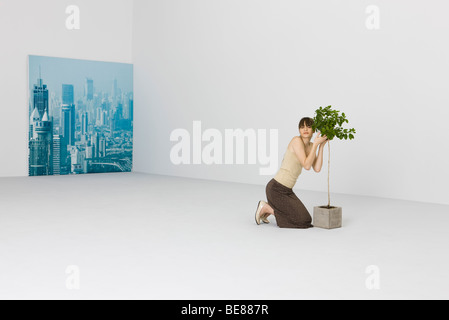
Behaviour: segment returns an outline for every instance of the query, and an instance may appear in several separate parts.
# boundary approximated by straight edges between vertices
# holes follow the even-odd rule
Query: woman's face
[[[312,127],[305,124],[304,125],[300,127],[299,132],[300,130],[300,135],[305,138],[312,138],[313,132]]]

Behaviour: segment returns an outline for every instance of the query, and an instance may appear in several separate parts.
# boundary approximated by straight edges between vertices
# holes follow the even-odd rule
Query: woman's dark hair
[[[311,127],[312,127],[312,126],[314,122],[312,118],[306,117],[300,120],[298,128],[300,128],[304,126],[305,125]]]

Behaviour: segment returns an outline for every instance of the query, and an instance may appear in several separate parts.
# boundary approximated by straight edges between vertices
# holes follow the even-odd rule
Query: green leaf
[[[330,141],[336,137],[341,140],[343,139],[347,140],[348,138],[353,139],[356,132],[355,128],[347,129],[343,128],[343,123],[349,123],[349,120],[346,119],[346,114],[342,112],[340,116],[340,110],[333,110],[331,105],[325,107],[320,106],[319,109],[315,110],[314,124],[313,126],[314,130],[320,131],[323,135],[327,135]]]

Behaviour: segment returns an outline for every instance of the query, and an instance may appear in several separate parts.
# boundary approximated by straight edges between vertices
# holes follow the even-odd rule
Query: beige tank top
[[[287,148],[287,150],[285,154],[280,168],[278,172],[274,178],[276,181],[289,188],[292,189],[296,183],[298,178],[302,171],[302,166],[294,151],[292,151]]]

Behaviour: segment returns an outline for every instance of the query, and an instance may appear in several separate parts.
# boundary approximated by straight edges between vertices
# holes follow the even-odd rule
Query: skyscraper
[[[99,157],[103,158],[106,157],[106,141],[104,137],[102,137],[100,138],[99,147]]]
[[[39,117],[41,118],[43,117],[46,110],[48,111],[48,92],[47,85],[43,85],[43,79],[41,78],[41,74],[39,74],[39,78],[34,86],[33,93],[33,101],[32,110],[37,109],[39,113]],[[39,73],[41,73],[40,70]]]
[[[88,101],[91,100],[93,100],[94,91],[93,80],[88,78],[86,78],[85,87],[85,95]]]
[[[39,113],[37,109],[38,108],[35,108],[32,113],[30,118],[29,129],[29,140],[37,138],[37,134],[36,134],[34,129],[35,127],[35,123],[38,121],[40,121]]]
[[[87,159],[91,159],[95,156],[93,155],[94,149],[93,151],[93,146],[89,145],[86,148],[86,157]]]
[[[91,142],[93,149],[93,157],[95,158],[99,158],[100,156],[100,135],[98,132],[94,132],[96,133],[93,133],[91,138]]]
[[[88,114],[89,113],[85,112],[83,113],[82,114],[82,121],[81,134],[84,135],[87,133],[88,133]]]
[[[84,167],[87,165],[85,159],[85,152],[81,151],[79,147],[77,146],[72,146],[68,149],[70,150],[71,166],[71,171],[72,173],[77,174],[87,173],[87,172]]]
[[[41,71],[39,67],[39,77],[32,90],[32,112],[30,117],[29,130],[29,176],[52,175],[53,173],[53,122],[49,115],[49,96],[47,86],[43,84],[43,80],[41,76]]]
[[[73,85],[62,84],[62,104],[70,105],[74,104],[74,89]]]
[[[75,144],[75,105],[71,104],[73,105],[63,105],[62,108],[61,120],[62,132],[63,137],[67,146],[74,146]]]
[[[41,120],[34,122],[34,131],[36,138],[30,140],[29,145],[30,154],[29,155],[29,175],[32,176],[53,175],[53,146],[52,123],[48,117],[47,111],[46,110]]]
[[[53,135],[53,174],[56,175],[60,175],[61,173],[61,136],[59,135]]]
[[[112,97],[111,97],[113,101],[117,98],[118,91],[117,90],[117,79],[115,78],[113,79],[112,90]]]

